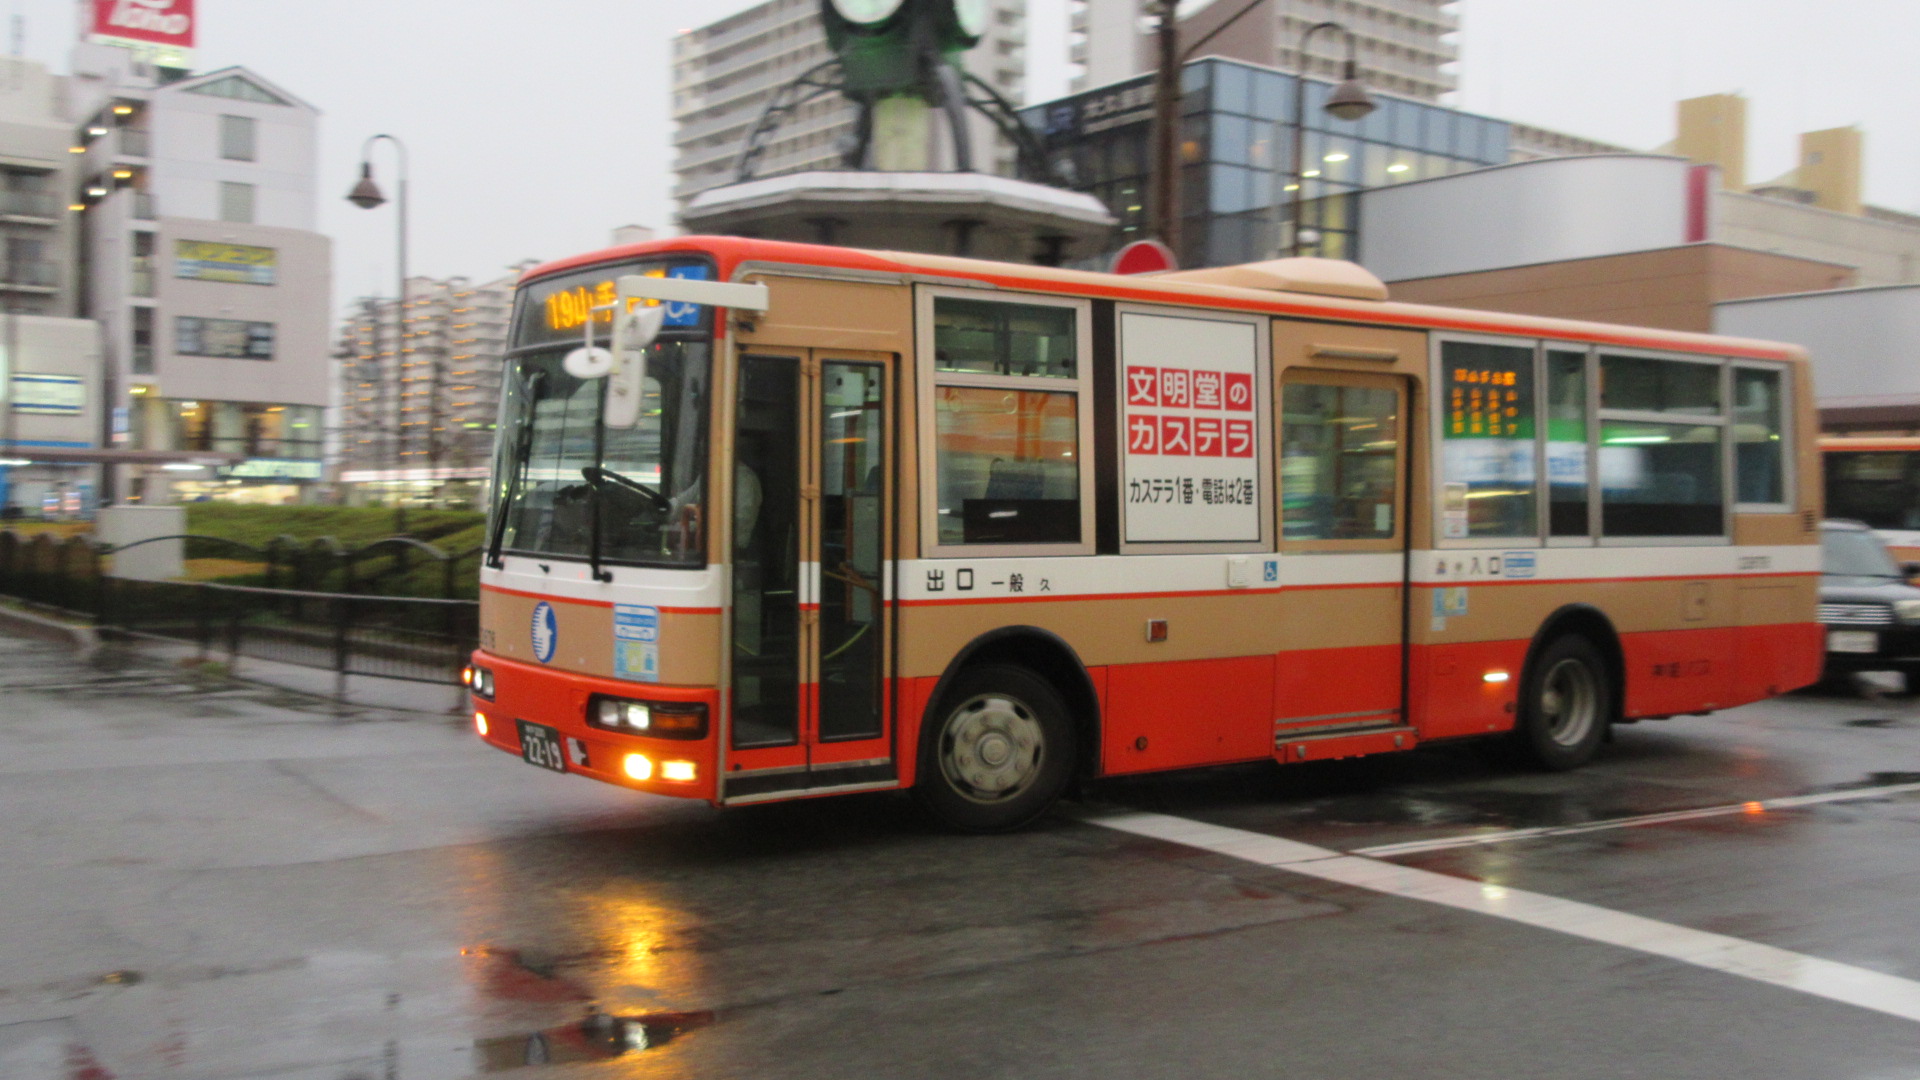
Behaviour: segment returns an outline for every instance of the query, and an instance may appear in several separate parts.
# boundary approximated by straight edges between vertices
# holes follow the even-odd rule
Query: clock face
[[[976,38],[984,34],[987,27],[989,13],[987,0],[952,0],[958,26],[966,35]]]
[[[886,20],[900,8],[904,0],[831,0],[833,8],[842,18],[857,25],[872,25]]]

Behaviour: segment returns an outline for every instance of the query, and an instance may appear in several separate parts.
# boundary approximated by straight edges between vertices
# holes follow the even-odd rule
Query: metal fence
[[[477,600],[429,598],[207,582],[131,580],[104,573],[110,552],[80,536],[63,540],[43,535],[24,540],[14,533],[0,531],[0,594],[89,619],[101,630],[195,644],[203,656],[246,657],[330,670],[340,676],[361,675],[431,682],[454,682],[477,641]],[[270,576],[300,577],[298,566]]]

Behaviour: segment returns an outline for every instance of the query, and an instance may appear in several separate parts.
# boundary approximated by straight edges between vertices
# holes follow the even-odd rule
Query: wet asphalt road
[[[720,812],[544,773],[476,743],[459,719],[335,707],[275,690],[191,679],[150,665],[87,670],[50,646],[0,639],[0,1079],[259,1078],[421,1080],[498,1073],[529,1077],[1569,1077],[1920,1078],[1920,1021],[1618,946],[1080,821],[1122,807],[1345,851],[1531,827],[1564,826],[1920,780],[1920,701],[1806,694],[1705,718],[1623,728],[1597,764],[1573,775],[1530,775],[1466,745],[1353,763],[1217,770],[1106,784],[1036,829],[1006,838],[944,836],[893,795]],[[1383,856],[1378,863],[1569,900],[1920,982],[1920,794],[1906,792]]]

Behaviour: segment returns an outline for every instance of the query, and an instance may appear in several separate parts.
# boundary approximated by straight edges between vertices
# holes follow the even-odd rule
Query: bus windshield
[[[506,361],[491,507],[502,551],[565,558],[590,558],[598,522],[600,558],[606,562],[693,567],[704,563],[702,498],[705,468],[710,360],[707,342],[678,340],[651,345],[640,422],[631,429],[603,428],[601,418],[606,379],[581,380],[562,368],[567,347],[524,353]]]

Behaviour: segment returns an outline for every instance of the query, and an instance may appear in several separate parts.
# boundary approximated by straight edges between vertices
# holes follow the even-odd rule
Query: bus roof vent
[[[1369,300],[1386,300],[1388,295],[1386,285],[1369,271],[1350,261],[1308,257],[1296,257],[1230,266],[1180,271],[1152,275],[1152,280],[1239,287]]]

